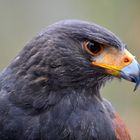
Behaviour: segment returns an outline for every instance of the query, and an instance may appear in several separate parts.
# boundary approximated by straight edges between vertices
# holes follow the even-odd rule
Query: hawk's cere
[[[123,44],[121,40],[108,30],[98,25],[82,21],[74,20],[64,20],[66,21],[61,21],[50,26],[31,40],[17,56],[8,67],[4,69],[0,75],[0,140],[131,140],[129,133],[123,122],[108,101],[101,97],[100,88],[106,81],[115,77],[122,78],[136,83],[135,91],[140,83],[140,67],[135,58],[127,49],[125,44]]]

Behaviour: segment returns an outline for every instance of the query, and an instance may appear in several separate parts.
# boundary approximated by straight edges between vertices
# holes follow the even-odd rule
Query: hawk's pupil
[[[100,52],[101,48],[99,43],[94,43],[90,42],[87,44],[87,48],[94,54],[98,54],[96,53]]]

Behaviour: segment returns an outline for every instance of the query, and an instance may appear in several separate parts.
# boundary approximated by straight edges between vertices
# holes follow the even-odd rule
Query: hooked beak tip
[[[123,68],[120,73],[121,77],[126,80],[136,83],[134,89],[135,92],[140,84],[140,66],[136,60],[134,59],[132,63],[129,65]]]
[[[140,78],[136,79],[134,79],[135,84],[136,82],[134,90],[135,92],[140,84]],[[139,75],[139,77],[140,77],[140,76]]]

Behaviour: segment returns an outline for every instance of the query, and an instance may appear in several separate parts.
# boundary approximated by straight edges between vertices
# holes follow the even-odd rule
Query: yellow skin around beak
[[[93,65],[95,65],[100,67],[105,68],[106,72],[110,74],[115,76],[120,77],[120,71],[125,67],[130,64],[131,64],[134,59],[134,57],[129,51],[125,49],[121,50],[119,50],[114,47],[105,47],[103,51],[102,51],[100,55],[96,56],[95,60],[90,63]]]

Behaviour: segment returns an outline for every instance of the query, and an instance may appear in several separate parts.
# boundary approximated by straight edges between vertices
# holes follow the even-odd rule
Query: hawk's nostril
[[[126,57],[124,59],[124,63],[129,63],[130,61],[130,59]]]

